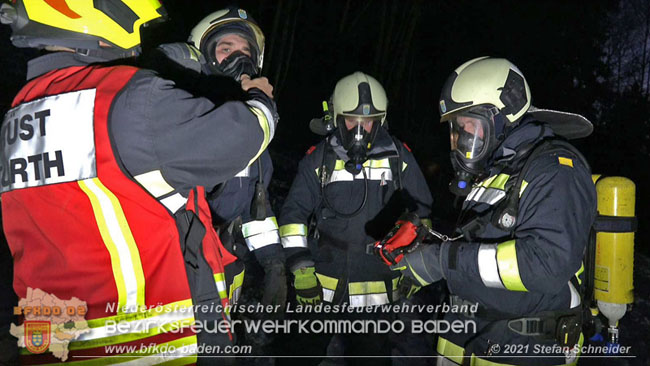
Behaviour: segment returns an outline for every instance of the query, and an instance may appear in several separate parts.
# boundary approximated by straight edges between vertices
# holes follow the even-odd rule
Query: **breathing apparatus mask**
[[[342,146],[346,150],[349,159],[346,163],[346,170],[355,175],[361,171],[362,165],[367,159],[367,153],[371,148],[377,133],[378,129],[381,124],[381,116],[367,117],[347,115],[339,115],[337,118],[337,123]]]
[[[451,151],[450,156],[455,175],[450,185],[450,189],[455,195],[466,196],[471,189],[472,183],[486,173],[488,162],[497,146],[503,138],[505,122],[498,109],[493,106],[485,105],[471,108],[455,114],[449,117]]]
[[[211,36],[206,42],[206,50],[205,54],[207,59],[207,68],[211,74],[227,76],[232,78],[239,82],[241,79],[241,75],[246,74],[253,78],[257,77],[260,71],[255,60],[256,60],[258,52],[251,41],[248,36],[237,29],[233,28],[236,24],[228,26]],[[248,42],[251,55],[249,56],[243,52],[238,50],[233,52],[220,62],[216,59],[215,51],[223,37],[230,34],[236,34]]]

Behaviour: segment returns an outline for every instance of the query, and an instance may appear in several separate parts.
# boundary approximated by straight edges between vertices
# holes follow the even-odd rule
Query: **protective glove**
[[[425,286],[438,281],[444,278],[440,256],[440,245],[436,244],[432,244],[410,253],[404,255],[403,259],[397,264],[391,266],[391,270],[400,270],[403,276],[410,279],[415,284],[421,286]]]
[[[423,225],[419,217],[414,213],[410,212],[401,216],[396,223],[395,227],[387,234],[385,238],[379,241],[374,244],[374,252],[389,266],[394,265],[400,262],[405,254],[417,249],[426,235],[428,230]]]
[[[406,277],[402,275],[399,280],[397,289],[399,296],[408,299],[410,298],[421,289],[421,286],[414,282],[410,277]]]
[[[323,295],[322,287],[315,273],[315,267],[307,267],[305,268],[300,268],[293,271],[294,279],[294,285],[296,292],[296,296],[297,302],[301,305],[311,304],[312,305],[317,305],[322,301]]]
[[[262,265],[265,273],[264,280],[264,288],[261,303],[264,305],[283,305],[286,303],[287,291],[287,287],[285,265],[283,261],[276,259],[272,259],[263,262]]]

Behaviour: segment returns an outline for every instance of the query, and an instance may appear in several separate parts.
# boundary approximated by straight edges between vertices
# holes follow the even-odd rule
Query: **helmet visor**
[[[471,112],[465,112],[453,116],[450,120],[450,133],[451,151],[457,151],[465,160],[475,160],[481,158],[487,150],[490,126],[490,120],[484,115]]]

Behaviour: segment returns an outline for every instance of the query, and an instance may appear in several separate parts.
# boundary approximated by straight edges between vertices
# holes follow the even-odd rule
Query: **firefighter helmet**
[[[516,123],[529,109],[531,105],[531,93],[527,81],[519,69],[508,60],[500,58],[481,57],[469,61],[457,68],[447,80],[442,90],[439,105],[441,117],[441,122],[449,121],[453,114],[481,105],[488,105],[495,106],[506,119],[512,124]]]
[[[154,20],[162,20],[166,18],[166,12],[159,0],[62,0],[58,1],[36,0],[16,0],[12,8],[10,17],[3,16],[3,23],[11,23],[12,31],[11,41],[17,47],[43,48],[49,46],[59,46],[79,50],[100,50],[100,41],[112,47],[102,47],[103,50],[125,56],[139,54],[141,41],[140,27]],[[5,11],[10,7],[3,7]]]
[[[234,33],[239,35],[248,41],[251,47],[251,56],[259,72],[263,66],[263,58],[265,43],[264,35],[260,28],[252,17],[243,9],[231,7],[211,13],[200,21],[192,30],[188,42],[198,48],[206,58],[209,65],[213,67],[218,64],[214,50],[215,50],[217,42],[223,35]]]

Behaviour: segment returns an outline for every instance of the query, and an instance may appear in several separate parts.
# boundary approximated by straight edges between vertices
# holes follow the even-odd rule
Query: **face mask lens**
[[[480,117],[467,115],[460,115],[453,118],[450,122],[450,139],[452,151],[457,151],[466,159],[470,160],[475,158],[480,155],[485,145],[486,129],[485,127],[487,124],[486,120]]]

